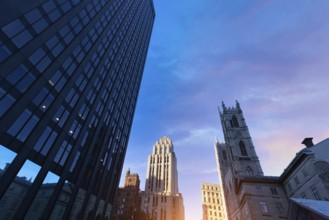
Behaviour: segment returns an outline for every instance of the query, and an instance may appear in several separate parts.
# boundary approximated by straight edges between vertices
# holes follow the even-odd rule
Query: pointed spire
[[[240,105],[237,99],[236,101],[236,108],[240,109]]]
[[[223,101],[222,100],[222,105],[223,111],[226,111],[227,109]]]
[[[216,144],[219,143],[216,135],[215,137],[215,142]]]

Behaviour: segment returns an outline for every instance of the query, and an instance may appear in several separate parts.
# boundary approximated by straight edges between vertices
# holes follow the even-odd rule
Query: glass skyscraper
[[[109,219],[115,191],[118,185],[126,150],[155,15],[152,0],[10,0],[1,2],[0,13],[0,219]]]

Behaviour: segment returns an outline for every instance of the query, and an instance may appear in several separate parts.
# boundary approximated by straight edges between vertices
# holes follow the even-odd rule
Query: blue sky
[[[239,100],[264,171],[266,175],[280,175],[296,153],[302,148],[301,142],[304,137],[314,137],[315,144],[328,137],[329,87],[329,36],[328,15],[329,1],[323,0],[268,0],[264,1],[226,0],[154,0],[156,11],[156,18],[128,148],[123,173],[129,168],[140,175],[143,190],[148,157],[156,141],[164,136],[168,136],[173,140],[178,162],[179,186],[184,198],[186,220],[200,220],[202,216],[200,187],[202,182],[218,183],[213,143],[216,135],[221,142],[223,137],[218,115],[217,107],[223,99],[227,106],[235,106],[235,99]]]

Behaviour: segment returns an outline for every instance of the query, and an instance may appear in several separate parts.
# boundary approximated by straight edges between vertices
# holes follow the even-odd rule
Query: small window
[[[248,175],[253,176],[253,172],[251,168],[252,167],[247,166],[246,170]]]
[[[308,171],[304,168],[302,172],[303,172],[304,177],[310,176],[309,175]]]
[[[283,206],[281,202],[278,202],[276,203],[278,211],[280,215],[285,214],[284,211],[284,210]]]
[[[299,185],[300,183],[300,182],[297,176],[295,176],[294,179],[296,185]]]
[[[271,192],[273,195],[277,195],[278,194],[276,188],[274,187],[271,188]]]
[[[261,211],[263,215],[268,215],[269,213],[269,212],[266,202],[262,201],[261,200],[260,205]]]
[[[311,188],[311,190],[315,199],[317,200],[321,200],[320,194],[319,193],[316,187],[313,185]]]

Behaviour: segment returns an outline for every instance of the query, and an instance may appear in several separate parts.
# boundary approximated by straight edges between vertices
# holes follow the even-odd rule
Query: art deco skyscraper
[[[178,182],[177,161],[172,141],[167,137],[162,137],[153,147],[153,152],[148,158],[148,164],[145,187],[145,192],[143,192],[142,205],[142,210],[151,215],[155,220],[184,220],[184,212],[183,199],[178,189]]]
[[[61,219],[106,218],[110,216],[114,194],[118,184],[126,151],[127,145],[155,15],[152,0],[28,0],[2,1],[0,9],[0,202],[0,219],[39,219],[52,218]]]

